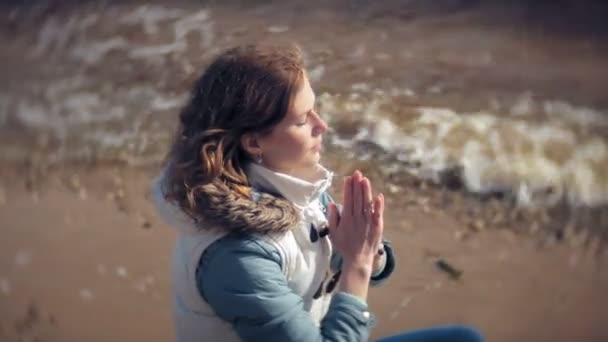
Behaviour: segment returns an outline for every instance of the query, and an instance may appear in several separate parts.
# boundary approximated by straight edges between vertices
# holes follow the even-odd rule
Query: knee
[[[451,331],[449,335],[453,337],[453,341],[464,342],[483,342],[484,339],[480,332],[475,328],[463,325],[453,325],[445,327]]]

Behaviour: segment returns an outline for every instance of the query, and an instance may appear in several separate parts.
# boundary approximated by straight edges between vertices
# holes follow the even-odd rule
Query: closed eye
[[[303,126],[307,124],[308,120],[308,115],[305,120],[301,122],[296,123],[296,126]]]
[[[311,111],[310,111],[306,113],[306,114],[300,121],[296,123],[296,126],[302,126],[307,125],[310,114]]]

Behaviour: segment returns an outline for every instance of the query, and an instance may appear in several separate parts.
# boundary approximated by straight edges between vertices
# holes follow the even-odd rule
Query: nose
[[[313,112],[314,114],[315,125],[313,127],[313,133],[314,135],[318,135],[322,134],[326,132],[328,128],[328,124],[323,120],[317,112]]]

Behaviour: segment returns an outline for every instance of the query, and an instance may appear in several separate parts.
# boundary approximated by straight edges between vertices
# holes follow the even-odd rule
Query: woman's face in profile
[[[315,110],[315,95],[308,78],[304,76],[302,85],[294,98],[289,111],[280,123],[275,126],[269,134],[258,139],[262,153],[262,163],[269,168],[285,173],[297,176],[310,174],[319,162],[322,149],[323,135],[327,129],[327,124]]]

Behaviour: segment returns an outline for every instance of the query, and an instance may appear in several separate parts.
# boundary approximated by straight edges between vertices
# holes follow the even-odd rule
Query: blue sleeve
[[[386,256],[384,267],[371,277],[370,282],[370,286],[377,286],[381,284],[388,279],[393,272],[395,268],[395,259],[391,243],[385,239],[383,242],[384,247],[384,251]]]
[[[242,341],[300,341],[304,342],[341,341],[364,341],[368,339],[371,327],[370,314],[366,303],[347,293],[339,292],[334,295],[327,314],[322,321],[320,327],[316,326],[308,312],[304,310],[302,298],[288,287],[287,281],[281,269],[281,258],[275,248],[262,240],[229,236],[216,242],[207,249],[200,261],[197,272],[197,283],[200,293],[220,318],[232,324]]]
[[[376,272],[370,279],[370,286],[378,286],[386,281],[391,275],[394,271],[396,262],[395,263],[395,258],[391,243],[387,240],[383,240],[385,255],[386,253],[386,259],[383,268]],[[330,265],[332,272],[335,273],[341,269],[342,265],[342,258],[340,254],[334,252],[331,258]]]

